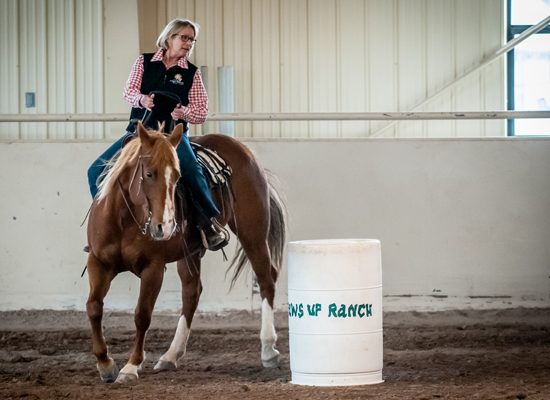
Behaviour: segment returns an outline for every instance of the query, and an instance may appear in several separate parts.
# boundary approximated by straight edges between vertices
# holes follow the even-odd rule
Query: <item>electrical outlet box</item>
[[[27,108],[31,108],[35,107],[35,92],[27,92],[25,93],[26,101],[26,106]]]

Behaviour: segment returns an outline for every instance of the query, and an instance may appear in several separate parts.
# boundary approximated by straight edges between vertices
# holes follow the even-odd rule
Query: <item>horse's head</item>
[[[180,177],[179,161],[175,150],[182,138],[183,132],[183,125],[179,124],[173,131],[171,135],[167,137],[161,132],[146,130],[140,122],[136,130],[141,143],[141,169],[141,186],[139,191],[143,191],[148,203],[151,216],[149,229],[154,240],[166,240],[170,238],[176,227],[174,198],[177,181]],[[131,190],[131,196],[144,196],[136,194],[136,190]]]

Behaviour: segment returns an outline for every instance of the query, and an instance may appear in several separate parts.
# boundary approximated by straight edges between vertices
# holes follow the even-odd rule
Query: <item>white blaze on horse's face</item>
[[[168,240],[171,236],[174,230],[175,224],[175,209],[173,200],[174,198],[175,185],[171,183],[172,174],[172,170],[170,167],[166,167],[165,173],[166,185],[166,194],[164,210],[163,218],[162,222],[163,228],[163,239]]]
[[[175,231],[176,226],[174,197],[178,174],[177,170],[170,166],[166,166],[164,170],[161,170],[154,174],[157,178],[148,188],[148,194],[150,208],[152,213],[151,218],[150,231],[151,237],[155,240],[169,240]]]

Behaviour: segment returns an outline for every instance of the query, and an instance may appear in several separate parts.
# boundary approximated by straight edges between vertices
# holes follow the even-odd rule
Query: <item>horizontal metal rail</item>
[[[210,113],[207,121],[357,121],[382,120],[473,120],[550,118],[550,111],[484,111],[482,112],[396,112],[376,113],[372,112],[358,113],[348,113],[344,112],[336,113]],[[129,114],[0,114],[0,122],[117,122],[121,121],[128,122]]]

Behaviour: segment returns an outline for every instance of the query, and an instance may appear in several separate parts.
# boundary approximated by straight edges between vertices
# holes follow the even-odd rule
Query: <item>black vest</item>
[[[143,53],[144,59],[143,63],[144,69],[140,91],[143,94],[148,95],[153,91],[165,91],[178,95],[182,102],[182,106],[187,106],[189,102],[188,94],[193,82],[197,67],[188,61],[188,70],[177,65],[166,69],[166,65],[162,61],[150,61],[155,53]],[[157,104],[152,108],[154,117],[148,120],[147,126],[154,129],[158,129],[158,122],[165,122],[165,132],[169,131],[171,124],[171,118],[170,114],[173,110],[165,110],[155,109],[159,106]],[[142,120],[146,110],[145,108],[133,108],[131,109],[130,122],[126,130],[132,132],[136,132],[137,120]],[[184,133],[188,128],[187,122],[180,120],[184,125]]]

